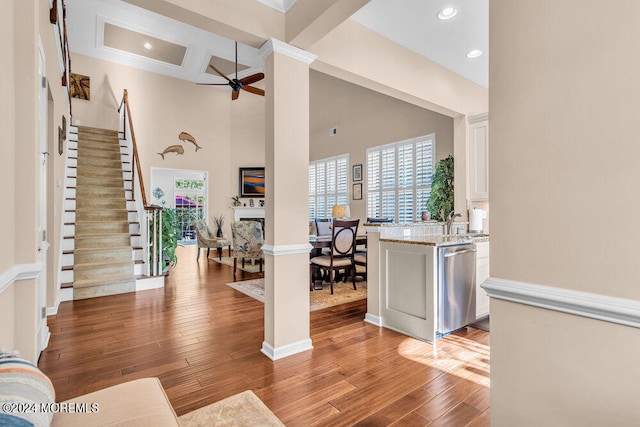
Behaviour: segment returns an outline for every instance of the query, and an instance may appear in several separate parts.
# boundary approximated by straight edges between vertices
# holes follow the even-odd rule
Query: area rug
[[[244,269],[242,266],[242,261],[238,259],[237,268],[250,273],[258,273],[260,270],[260,266],[257,259],[253,265],[251,260],[246,260]],[[233,262],[234,258],[226,257],[222,257],[222,261],[216,256],[211,256],[207,259],[226,265],[233,267]]]
[[[325,308],[355,301],[362,300],[367,298],[367,285],[365,281],[356,281],[357,290],[353,290],[352,282],[338,282],[334,283],[334,294],[331,296],[329,283],[325,283],[323,290],[318,290],[310,291],[310,311],[313,311]],[[231,287],[263,303],[264,303],[264,278],[255,279],[237,282],[227,283],[226,285]],[[304,285],[308,290],[309,284]]]
[[[236,426],[240,427],[267,426],[285,426],[251,390],[248,390],[243,392],[190,412],[179,417],[179,424],[184,427],[209,426]]]

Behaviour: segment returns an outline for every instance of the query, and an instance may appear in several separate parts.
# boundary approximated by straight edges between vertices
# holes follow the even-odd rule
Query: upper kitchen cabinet
[[[489,135],[488,113],[468,117],[469,129],[469,195],[471,200],[488,200],[489,196]]]

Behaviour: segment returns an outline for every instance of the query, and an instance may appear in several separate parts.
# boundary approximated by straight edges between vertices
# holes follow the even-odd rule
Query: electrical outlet
[[[330,129],[329,134],[331,136],[335,136],[337,133],[337,127],[336,129],[335,127]]]

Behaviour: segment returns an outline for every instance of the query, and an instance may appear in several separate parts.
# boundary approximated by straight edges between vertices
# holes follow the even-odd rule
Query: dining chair
[[[332,234],[331,229],[331,219],[327,218],[317,218],[315,219],[317,234],[319,236],[329,236]]]
[[[233,275],[236,276],[237,264],[238,257],[242,260],[242,268],[246,259],[259,259],[259,270],[262,274],[262,264],[263,258],[262,247],[264,242],[262,226],[260,222],[256,221],[237,221],[231,224],[232,237],[234,249],[234,256]]]
[[[356,267],[354,261],[357,231],[359,223],[359,219],[354,220],[333,220],[331,250],[330,255],[322,255],[314,257],[310,261],[310,280],[311,284],[310,289],[313,289],[313,283],[314,271],[323,269],[329,271],[329,279],[331,290],[331,294],[333,294],[333,285],[335,273],[341,270],[345,270],[345,274],[351,273],[354,291],[356,288]]]

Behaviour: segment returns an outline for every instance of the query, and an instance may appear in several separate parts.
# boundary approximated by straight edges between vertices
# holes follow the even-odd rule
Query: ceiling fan
[[[214,66],[210,64],[209,65],[215,72],[227,80],[227,83],[198,83],[204,85],[221,85],[219,86],[229,85],[232,89],[232,100],[236,100],[239,96],[240,90],[244,90],[248,92],[263,96],[265,95],[265,91],[261,89],[249,85],[264,79],[264,73],[256,73],[238,80],[238,65],[237,42],[235,42],[235,78],[231,79],[228,77]]]

